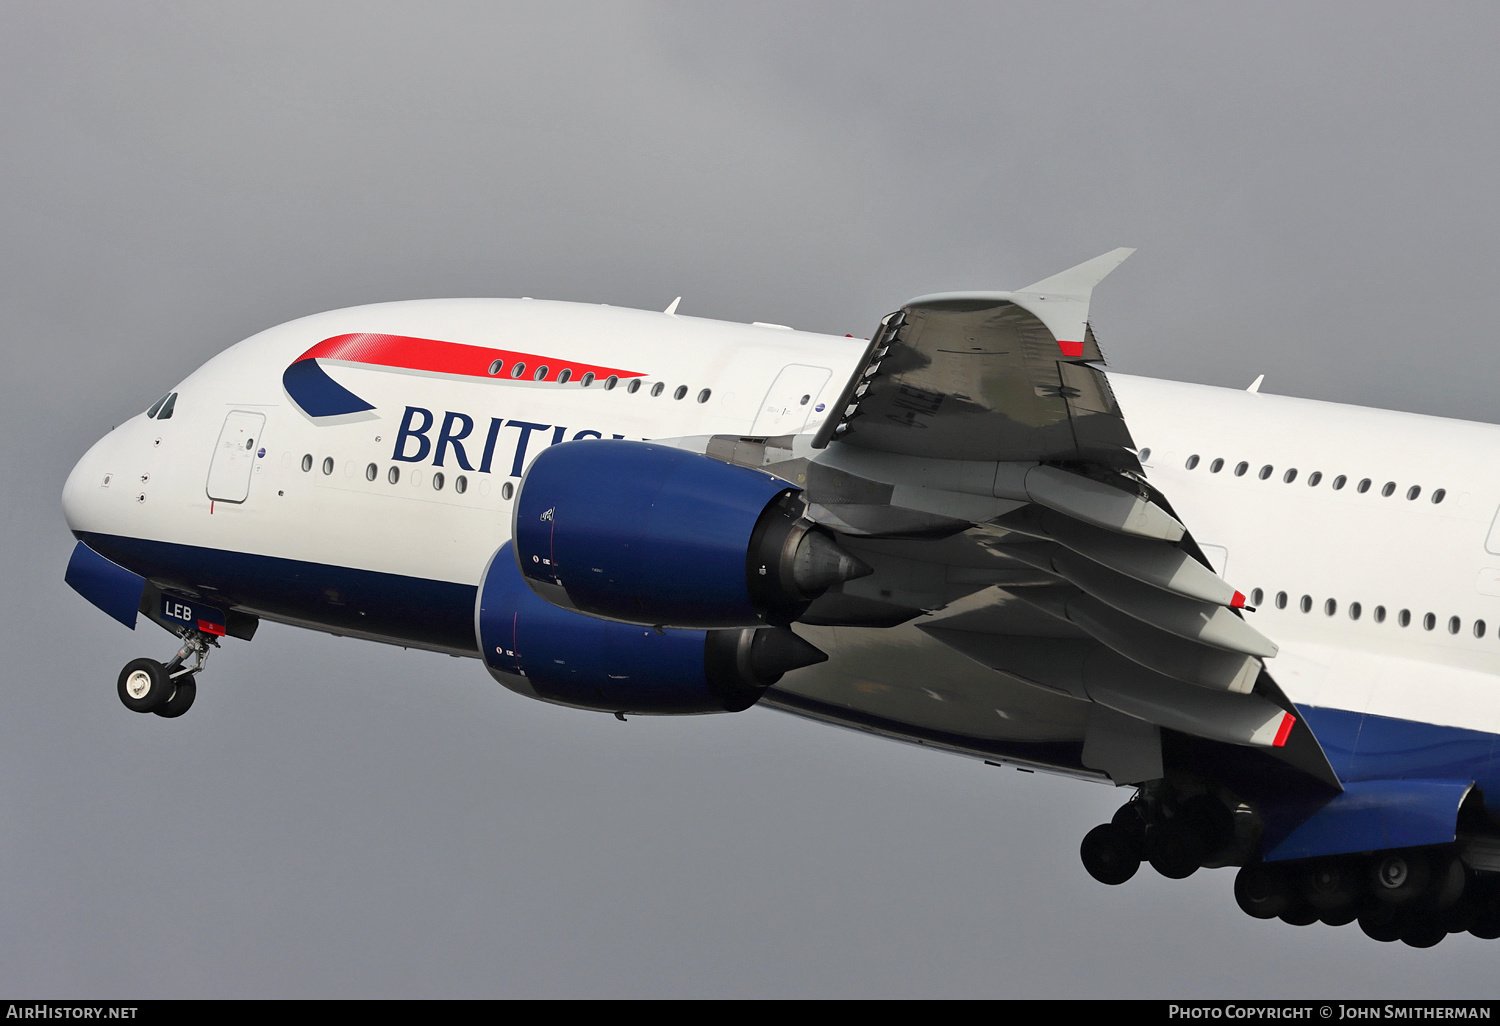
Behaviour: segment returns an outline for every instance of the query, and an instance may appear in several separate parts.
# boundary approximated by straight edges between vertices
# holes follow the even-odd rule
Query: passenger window
[[[1342,475],[1337,475],[1331,484],[1332,490],[1341,490],[1347,482],[1346,476]]]
[[[378,469],[376,463],[371,463],[366,466],[365,474],[367,481],[373,482],[376,478],[378,474]]]
[[[517,362],[512,366],[511,373],[511,377],[514,379],[518,379],[525,373],[526,365],[524,362]]]
[[[1261,468],[1258,476],[1262,480],[1267,480],[1273,472],[1273,468],[1272,465],[1266,465]]]
[[[432,476],[432,485],[435,491],[440,491],[443,489],[445,482],[445,477],[442,471],[437,471]]]
[[[488,369],[489,375],[496,376],[500,374],[505,366],[503,360],[497,359],[491,363]]]
[[[1361,616],[1362,610],[1361,602],[1351,602],[1348,608],[1348,614],[1351,620],[1359,620]]]
[[[1330,598],[1325,601],[1324,607],[1325,615],[1332,617],[1337,613],[1337,603],[1335,599]]]
[[[1294,468],[1286,471],[1283,477],[1283,482],[1289,484],[1294,482],[1298,474],[1297,470]]]
[[[1200,459],[1198,455],[1194,454],[1187,459],[1185,465],[1186,469],[1190,470],[1195,469],[1199,463]]]
[[[662,393],[665,387],[663,382],[657,382],[652,387],[649,394],[653,397],[659,397]]]
[[[549,370],[548,365],[539,365],[533,375],[533,380],[538,381],[543,381],[547,377]]]
[[[619,379],[617,375],[609,375],[604,382],[604,390],[613,390],[618,383]]]
[[[1288,596],[1286,592],[1282,591],[1277,593],[1275,600],[1276,609],[1285,609],[1288,602]]]
[[[1461,619],[1457,616],[1451,616],[1448,621],[1448,630],[1451,635],[1457,635],[1461,628]]]
[[[1484,620],[1480,619],[1474,622],[1472,628],[1473,635],[1477,638],[1483,638],[1486,630],[1486,625]]]
[[[582,387],[586,388],[591,386],[595,379],[595,376],[593,372],[586,372],[580,379]]]
[[[1224,460],[1221,458],[1216,458],[1210,465],[1210,473],[1217,473],[1221,471],[1224,465]]]
[[[1235,468],[1234,472],[1235,476],[1243,476],[1248,471],[1249,463],[1242,460]]]
[[[467,480],[465,475],[459,475],[455,480],[454,484],[455,492],[459,494],[464,494],[467,489]]]
[[[501,496],[503,500],[510,500],[514,493],[514,485],[510,482],[506,482],[502,485],[501,492]]]
[[[641,379],[637,378],[631,380],[627,386],[627,392],[630,394],[634,394],[640,390],[642,384]]]
[[[1367,478],[1361,480],[1357,486],[1357,492],[1362,494],[1368,491],[1371,486],[1371,480]]]
[[[313,458],[311,454],[305,454],[301,461],[301,468],[303,472],[310,472],[313,465]]]
[[[1373,617],[1377,623],[1383,623],[1386,618],[1386,608],[1382,605],[1377,605],[1373,613]]]
[[[1256,588],[1251,591],[1251,605],[1258,606],[1263,602],[1264,596],[1262,589]]]
[[[322,471],[326,476],[332,474],[334,467],[334,461],[332,457],[326,457],[322,465]]]
[[[1396,488],[1396,484],[1393,482],[1388,482],[1382,487],[1381,492],[1382,497],[1390,497],[1394,492]]]
[[[1406,609],[1402,609],[1399,613],[1397,619],[1398,625],[1404,628],[1410,625],[1411,619],[1410,611]]]
[[[1446,495],[1446,491],[1442,488],[1438,488],[1433,493],[1430,501],[1434,504],[1441,503]]]
[[[1151,449],[1148,447],[1139,449],[1138,458],[1140,462],[1145,463],[1150,460]]]
[[[680,385],[674,392],[674,400],[682,400],[686,396],[688,389],[686,385]]]
[[[1320,471],[1314,471],[1309,476],[1307,483],[1310,486],[1317,486],[1320,482],[1323,476]]]
[[[394,485],[398,483],[400,476],[400,472],[399,468],[393,465],[389,469],[387,473],[387,479],[390,484]]]
[[[1406,497],[1408,501],[1414,501],[1421,495],[1421,487],[1414,485],[1407,490]]]
[[[703,389],[698,393],[697,400],[698,404],[703,404],[708,401],[711,395],[711,389]]]
[[[1304,614],[1309,613],[1312,607],[1313,601],[1310,595],[1303,595],[1298,606]]]
[[[571,369],[565,368],[560,371],[556,379],[559,384],[565,383],[571,379],[572,373]]]
[[[1434,614],[1430,612],[1423,617],[1423,625],[1424,629],[1429,631],[1433,630],[1436,624],[1436,618]]]

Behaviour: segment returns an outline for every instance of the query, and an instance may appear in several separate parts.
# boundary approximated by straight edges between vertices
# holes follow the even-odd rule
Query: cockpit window
[[[178,393],[172,392],[159,399],[147,412],[147,417],[161,420],[170,419],[174,410]]]

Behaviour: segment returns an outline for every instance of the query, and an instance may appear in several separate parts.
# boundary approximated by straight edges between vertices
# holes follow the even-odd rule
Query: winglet
[[[1016,301],[1040,318],[1053,334],[1063,356],[1076,359],[1083,355],[1090,300],[1092,289],[1136,250],[1121,247],[1017,291]]]
[[[1028,293],[1051,293],[1087,299],[1093,288],[1126,259],[1135,252],[1135,248],[1121,247],[1016,291]]]

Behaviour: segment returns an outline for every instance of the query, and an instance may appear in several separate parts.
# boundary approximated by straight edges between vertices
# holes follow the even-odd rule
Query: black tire
[[[1190,876],[1200,868],[1204,843],[1192,826],[1179,817],[1154,825],[1148,834],[1147,840],[1149,860],[1153,868],[1161,875],[1170,879],[1183,879]]]
[[[1370,861],[1368,869],[1369,889],[1380,902],[1394,906],[1404,906],[1416,901],[1427,892],[1431,879],[1431,866],[1426,853],[1420,850],[1378,852]]]
[[[1293,906],[1281,914],[1279,918],[1285,923],[1295,926],[1307,926],[1319,921],[1319,913],[1304,902]]]
[[[1440,943],[1449,933],[1442,921],[1433,916],[1418,916],[1408,921],[1401,930],[1400,938],[1403,943],[1414,948],[1428,948]]]
[[[1242,868],[1237,875],[1234,887],[1235,898],[1242,911],[1255,918],[1267,920],[1276,918],[1292,906],[1293,891],[1285,875],[1279,868],[1262,864],[1251,864]]]
[[[1362,913],[1358,918],[1360,928],[1371,939],[1384,943],[1391,943],[1401,939],[1402,925],[1394,910],[1388,907],[1383,907],[1377,910]]]
[[[1096,880],[1107,885],[1121,885],[1134,876],[1140,865],[1135,843],[1126,831],[1111,823],[1097,826],[1086,835],[1080,846],[1080,856],[1087,872]]]
[[[143,658],[129,662],[122,670],[118,678],[117,689],[120,699],[125,706],[135,712],[142,713],[151,712],[170,697],[173,686],[164,665],[153,659]]]
[[[1321,922],[1327,926],[1338,927],[1347,925],[1356,919],[1358,910],[1354,904],[1350,904],[1342,908],[1333,910],[1324,910],[1320,912],[1318,917]]]
[[[166,718],[173,718],[183,715],[192,705],[196,696],[196,686],[194,674],[186,674],[176,679],[174,690],[168,699],[152,710],[156,715]]]
[[[1442,912],[1456,906],[1462,898],[1466,887],[1468,874],[1460,858],[1455,853],[1434,853],[1430,858],[1432,871],[1427,893],[1422,898],[1421,906],[1424,910]]]
[[[1300,874],[1300,887],[1302,895],[1311,906],[1321,912],[1341,912],[1345,910],[1357,911],[1355,904],[1360,894],[1360,881],[1356,866],[1336,857],[1318,859],[1305,866]],[[1353,913],[1344,922],[1353,921]]]

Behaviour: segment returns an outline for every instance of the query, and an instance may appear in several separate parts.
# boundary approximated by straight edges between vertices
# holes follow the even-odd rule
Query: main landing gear
[[[1205,792],[1182,799],[1164,791],[1143,793],[1117,811],[1109,823],[1097,826],[1086,835],[1080,847],[1081,858],[1088,873],[1103,884],[1120,885],[1134,876],[1142,862],[1149,862],[1158,873],[1171,879],[1186,878],[1208,863],[1224,864],[1235,839],[1234,814],[1214,796]]]
[[[132,711],[172,718],[183,715],[192,705],[196,696],[196,676],[205,666],[210,645],[217,646],[216,637],[200,631],[189,631],[183,637],[183,644],[175,656],[166,664],[147,658],[133,660],[122,669],[118,679],[118,694],[123,704]]]
[[[1500,877],[1493,873],[1473,871],[1465,866],[1452,845],[1423,848],[1380,851],[1361,856],[1338,856],[1279,863],[1253,863],[1241,868],[1235,883],[1235,898],[1243,911],[1258,919],[1278,918],[1295,926],[1320,922],[1337,927],[1357,921],[1364,934],[1380,942],[1400,941],[1412,947],[1425,948],[1437,944],[1450,933],[1468,932],[1483,939],[1500,939]]]
[[[1178,880],[1208,866],[1240,866],[1234,887],[1235,900],[1247,915],[1303,927],[1318,922],[1334,927],[1355,923],[1371,939],[1423,948],[1437,944],[1449,934],[1467,932],[1484,939],[1500,939],[1500,873],[1470,869],[1453,844],[1267,863],[1253,860],[1254,815],[1241,805],[1239,816],[1208,792],[1184,798],[1169,787],[1146,787],[1107,823],[1094,828],[1084,838],[1079,851],[1088,874],[1105,884],[1124,884],[1147,862],[1163,876]]]

